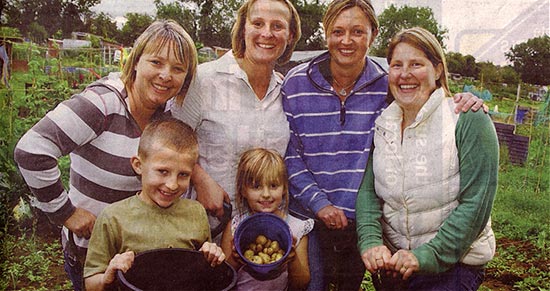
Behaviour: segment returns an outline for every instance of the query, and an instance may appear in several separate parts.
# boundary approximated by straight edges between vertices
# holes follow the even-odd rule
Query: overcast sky
[[[524,42],[528,39],[550,33],[550,0],[371,0],[378,15],[390,4],[416,6],[426,6],[431,7],[439,23],[449,30],[446,45],[448,50],[472,55],[479,61],[491,61],[498,65],[506,62],[504,55],[513,44]],[[101,0],[103,1],[92,10],[105,12],[118,21],[124,21],[123,16],[130,12],[156,14],[154,0]],[[163,0],[165,4],[176,0]]]

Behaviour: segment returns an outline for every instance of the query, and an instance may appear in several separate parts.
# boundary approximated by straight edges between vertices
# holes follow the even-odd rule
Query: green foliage
[[[118,40],[126,46],[132,46],[134,42],[141,33],[153,22],[153,18],[146,14],[132,13],[128,13],[124,16],[127,18],[127,21],[122,28],[120,36]]]
[[[545,35],[543,36],[530,39],[525,42],[515,45],[505,54],[509,61],[513,63],[515,70],[520,73],[522,81],[528,83],[542,85],[548,85],[550,81],[550,36]]]
[[[61,250],[61,246],[59,242],[47,243],[43,243],[32,233],[30,237],[23,233],[22,237],[17,237],[9,234],[2,237],[2,244],[0,250],[0,256],[5,259],[0,264],[0,272],[5,275],[0,278],[0,289],[4,290],[8,288],[16,290],[19,290],[18,286],[24,283],[39,287],[32,290],[51,290],[49,284],[53,277],[51,270],[52,266],[60,266],[63,262]],[[59,288],[66,288],[70,289],[70,282],[66,281],[62,286],[56,286]]]
[[[470,55],[465,56],[459,53],[455,52],[450,52],[446,54],[446,59],[449,72],[459,74],[463,76],[468,77],[476,78],[479,73],[479,68],[476,63],[474,57]]]
[[[201,29],[198,31],[199,41],[208,46],[212,46],[231,47],[231,29],[236,18],[236,12],[243,1],[239,0],[179,0],[182,2],[196,5],[199,14],[198,25]]]
[[[549,255],[550,213],[548,209],[550,202],[550,178],[548,174],[548,169],[550,162],[550,128],[548,124],[535,127],[525,125],[517,129],[518,134],[530,135],[529,155],[527,164],[523,167],[513,166],[506,159],[507,155],[501,153],[501,161],[499,175],[499,185],[493,209],[493,228],[497,237],[501,243],[497,245],[497,256],[487,265],[493,277],[513,277],[515,282],[514,286],[515,290],[550,290],[550,267],[548,263]]]
[[[108,39],[114,39],[118,37],[118,30],[115,22],[105,13],[101,12],[97,16],[88,18],[87,24],[89,27],[89,32],[95,35]]]
[[[198,16],[194,10],[192,10],[178,2],[164,3],[160,0],[155,0],[155,4],[157,11],[156,19],[171,19],[175,21],[180,24],[193,39],[198,39]]]
[[[59,103],[69,97],[72,93],[65,80],[60,80],[56,74],[48,75],[44,74],[44,66],[46,62],[40,55],[40,51],[31,45],[24,49],[29,52],[29,72],[24,74],[14,72],[11,79],[12,88],[0,90],[0,110],[4,113],[0,118],[0,203],[0,234],[6,232],[11,219],[11,209],[16,201],[21,197],[27,199],[28,190],[17,170],[13,161],[13,153],[16,143],[23,134],[49,111]],[[66,181],[68,174],[65,170],[63,176]],[[64,160],[63,165],[66,169],[68,163]]]
[[[19,29],[12,27],[11,27],[4,26],[0,27],[0,37],[21,37],[21,33],[20,33]]]
[[[439,25],[436,20],[430,7],[411,7],[406,5],[399,8],[392,4],[392,5],[383,11],[378,18],[380,26],[379,33],[373,46],[370,51],[373,56],[386,57],[388,44],[394,35],[403,29],[418,26],[426,29],[432,33],[438,40],[444,49],[443,40],[448,30]]]
[[[294,5],[300,16],[301,22],[301,28],[302,36],[298,43],[297,42],[296,50],[320,50],[325,48],[325,44],[323,31],[321,23],[323,15],[327,7],[327,4],[322,3],[318,0],[312,1],[303,1],[295,0],[291,1]]]
[[[9,0],[5,5],[2,20],[19,29],[23,35],[28,36],[32,39],[44,40],[59,30],[62,30],[64,36],[68,36],[73,31],[80,31],[83,27],[82,21],[80,20],[83,15],[90,12],[90,8],[98,3],[102,0],[66,0],[62,1],[56,0],[44,0],[40,1],[30,0]],[[36,31],[41,34],[35,35]]]
[[[27,34],[26,36],[34,42],[40,44],[45,43],[48,37],[48,33],[45,28],[44,26],[43,26],[37,22],[33,22],[28,26],[27,30]]]

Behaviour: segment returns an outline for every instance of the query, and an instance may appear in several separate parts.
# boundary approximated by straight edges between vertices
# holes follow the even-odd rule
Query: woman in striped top
[[[130,158],[135,155],[142,130],[149,121],[163,115],[166,101],[173,97],[181,104],[196,70],[197,56],[193,41],[181,26],[172,21],[157,21],[149,26],[138,38],[121,73],[112,73],[88,86],[85,90],[58,105],[29,130],[20,140],[15,149],[15,160],[33,195],[32,204],[46,214],[53,223],[63,225],[62,236],[65,258],[65,268],[76,290],[82,290],[82,265],[95,220],[100,211],[109,204],[134,195],[141,185],[130,163]],[[57,158],[70,155],[70,185],[68,191],[63,187]],[[69,238],[70,233],[75,234]]]

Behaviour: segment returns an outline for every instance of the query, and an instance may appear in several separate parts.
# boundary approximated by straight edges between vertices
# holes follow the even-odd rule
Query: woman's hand
[[[484,104],[484,101],[476,96],[469,92],[465,92],[463,93],[459,93],[455,94],[453,98],[456,105],[455,109],[455,113],[466,112],[469,110],[476,112],[482,107],[485,113],[489,112],[488,111],[488,107]]]
[[[348,223],[347,219],[343,211],[343,210],[337,208],[331,205],[330,205],[323,208],[317,213],[317,217],[324,222],[328,229],[343,229],[347,227]]]
[[[196,164],[193,170],[192,178],[194,187],[197,194],[197,199],[205,208],[208,212],[213,214],[217,217],[222,217],[224,213],[223,206],[223,200],[230,202],[229,195],[200,165]]]
[[[386,269],[386,264],[389,263],[391,258],[392,258],[391,253],[388,248],[384,245],[379,245],[381,246],[377,246],[367,249],[361,256],[361,257],[366,268],[370,273],[374,273],[379,270]]]
[[[104,286],[108,285],[114,282],[117,270],[120,270],[125,273],[130,269],[134,261],[135,255],[133,251],[128,251],[121,254],[116,254],[111,260],[104,274],[103,278],[103,282]]]
[[[79,237],[83,237],[89,239],[91,235],[95,222],[96,216],[90,212],[82,208],[76,208],[75,212],[65,221],[64,226],[66,227]]]
[[[225,259],[225,255],[220,247],[215,244],[216,243],[205,242],[199,250],[200,251],[202,252],[204,256],[211,265],[213,267],[217,266],[215,265],[220,265]]]
[[[390,269],[396,272],[398,272],[402,275],[404,280],[408,279],[413,273],[419,270],[419,263],[416,257],[411,251],[407,250],[399,250],[392,256],[387,266]]]

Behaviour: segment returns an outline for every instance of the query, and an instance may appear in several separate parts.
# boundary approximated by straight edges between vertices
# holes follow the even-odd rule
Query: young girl
[[[237,271],[237,278],[236,290],[287,290],[289,286],[293,290],[306,288],[310,280],[307,251],[308,241],[307,234],[313,229],[313,219],[302,220],[288,214],[288,180],[286,168],[283,159],[276,151],[258,148],[244,152],[241,156],[237,170],[236,183],[236,199],[237,214],[227,226],[222,236],[222,248],[229,262]],[[295,254],[285,266],[285,270],[278,277],[267,280],[257,280],[243,268],[242,262],[234,256],[233,235],[240,222],[250,215],[260,212],[268,212],[279,216],[289,224],[295,242],[293,247]]]

